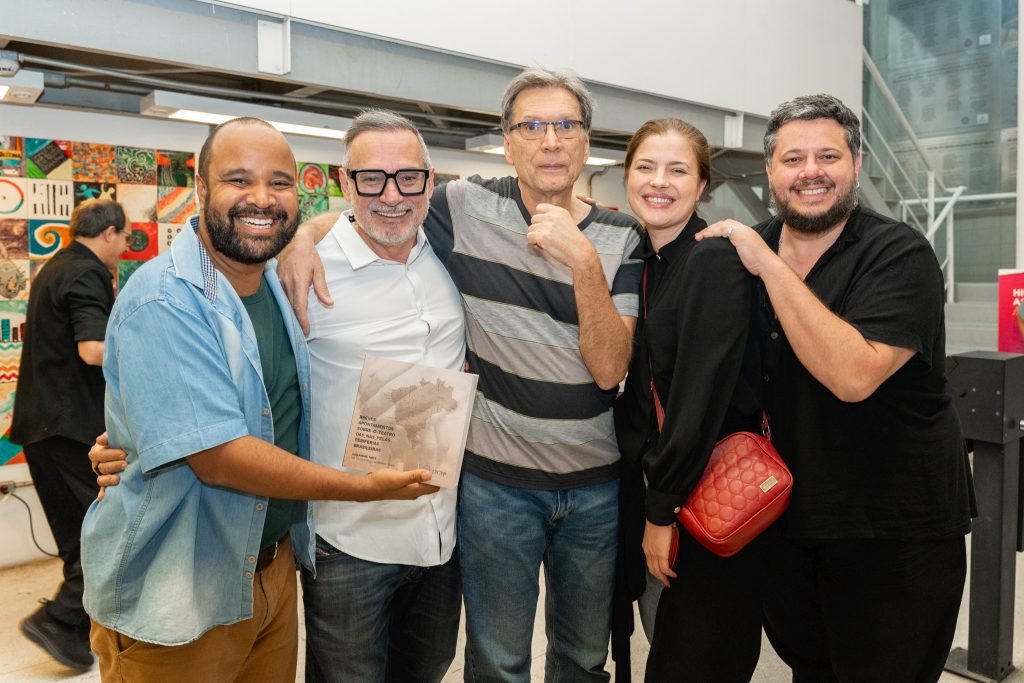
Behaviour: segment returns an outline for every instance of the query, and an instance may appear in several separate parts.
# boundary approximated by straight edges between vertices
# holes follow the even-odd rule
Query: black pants
[[[939,678],[953,638],[966,575],[965,538],[919,541],[866,539],[803,543],[782,539],[773,549],[771,577],[765,592],[765,630],[778,654],[793,670],[794,683],[932,683]]]
[[[26,459],[39,499],[58,549],[58,555],[62,559],[64,580],[55,597],[46,608],[50,617],[74,626],[88,626],[89,620],[82,606],[83,581],[80,553],[81,528],[86,511],[98,493],[98,487],[88,457],[89,446],[63,437],[52,437],[24,447]]]
[[[680,528],[680,548],[674,570],[678,576],[671,581],[671,587],[663,591],[659,602],[652,644],[647,663],[646,680],[652,683],[745,683],[749,681],[759,659],[762,627],[762,578],[764,571],[764,555],[775,533],[770,529],[733,557],[719,558],[705,549]]]

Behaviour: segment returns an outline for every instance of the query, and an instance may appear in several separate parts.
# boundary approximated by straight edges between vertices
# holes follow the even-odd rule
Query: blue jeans
[[[618,481],[582,488],[562,490],[530,490],[499,485],[463,471],[459,493],[458,533],[464,590],[467,635],[465,679],[474,683],[530,681],[531,643],[539,590],[538,571],[543,563],[546,582],[545,616],[547,641],[545,681],[609,681],[609,675],[604,671],[610,634],[612,597],[616,558],[618,513]]]
[[[301,570],[306,628],[306,680],[310,682],[333,681],[438,683],[447,671],[455,654],[460,614],[461,594],[457,549],[448,563],[433,568],[370,562],[345,554],[317,537],[316,578],[306,569]]]

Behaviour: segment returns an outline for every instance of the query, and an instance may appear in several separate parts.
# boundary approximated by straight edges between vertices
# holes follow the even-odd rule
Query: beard
[[[789,202],[781,198],[773,189],[771,193],[771,205],[782,220],[784,224],[795,230],[806,233],[819,234],[827,231],[849,217],[858,204],[856,185],[852,183],[844,188],[835,186],[836,195],[834,203],[822,213],[815,215],[808,215],[800,213],[790,206]]]
[[[403,245],[414,239],[420,226],[425,218],[425,212],[417,213],[416,206],[401,205],[393,207],[383,204],[373,203],[363,211],[356,212],[353,206],[353,214],[358,225],[371,240],[385,247],[393,247]],[[409,224],[404,228],[398,231],[384,229],[378,224],[375,210],[389,211],[404,210],[410,211],[407,217]]]
[[[261,264],[276,256],[288,243],[294,235],[298,227],[300,219],[298,214],[290,218],[284,209],[278,208],[261,209],[254,207],[232,207],[224,216],[212,211],[207,207],[203,207],[203,218],[211,243],[216,250],[236,262],[247,264]],[[233,227],[233,220],[247,217],[272,219],[281,223],[280,229],[262,236],[240,237]]]

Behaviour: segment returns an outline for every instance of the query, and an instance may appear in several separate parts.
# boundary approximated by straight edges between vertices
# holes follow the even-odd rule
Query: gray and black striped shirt
[[[463,468],[477,476],[506,485],[539,489],[574,488],[608,482],[617,476],[618,453],[611,410],[617,390],[604,391],[595,384],[580,355],[578,318],[570,270],[538,251],[528,249],[526,239],[530,220],[514,177],[485,180],[477,176],[452,182],[436,189],[424,228],[432,246],[453,279],[465,302],[469,370],[479,375],[478,389]],[[597,249],[615,306],[622,316],[637,316],[642,261],[630,257],[641,240],[641,228],[630,216],[596,207],[578,226]]]

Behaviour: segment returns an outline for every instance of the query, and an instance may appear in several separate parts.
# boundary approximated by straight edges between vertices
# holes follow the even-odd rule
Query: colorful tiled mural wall
[[[188,152],[0,135],[0,466],[24,461],[20,446],[8,440],[31,282],[53,254],[69,243],[69,218],[75,205],[90,198],[104,197],[114,199],[123,206],[132,231],[131,241],[118,264],[117,284],[119,288],[143,262],[165,250],[197,208],[194,153]],[[326,164],[298,163],[300,209],[304,218],[339,206],[341,194],[337,181],[338,168]]]

